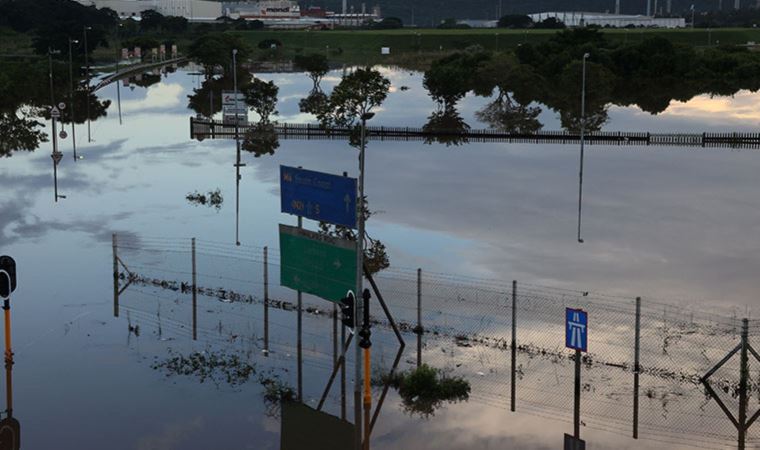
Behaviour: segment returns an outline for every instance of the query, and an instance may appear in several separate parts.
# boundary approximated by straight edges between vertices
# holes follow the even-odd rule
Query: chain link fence
[[[676,443],[706,448],[736,447],[737,429],[702,384],[702,377],[742,342],[742,318],[724,311],[709,312],[687,303],[671,303],[657,299],[621,297],[533,284],[521,281],[481,279],[392,267],[373,276],[410,349],[402,363],[407,368],[423,363],[466,378],[472,383],[471,401],[569,422],[573,421],[574,353],[565,348],[565,308],[579,308],[588,312],[588,352],[582,356],[581,420],[585,427],[672,444]],[[245,349],[290,360],[294,350],[301,348],[304,364],[330,374],[339,353],[338,324],[335,305],[304,293],[302,311],[308,324],[301,329],[303,344],[297,346],[291,334],[295,329],[296,293],[279,285],[280,259],[277,250],[253,246],[238,246],[202,240],[182,239],[121,235],[114,238],[114,255],[122,285],[131,283],[115,301],[130,293],[130,304],[116,304],[115,313],[126,311],[165,330],[211,341],[226,341],[232,334],[249,343]],[[737,416],[740,405],[740,360],[738,352],[710,377],[710,384],[731,413]],[[380,366],[388,367],[396,347],[388,323],[378,310],[374,315],[373,347]],[[760,406],[760,366],[750,357],[748,377],[748,417]],[[206,299],[198,309],[187,300],[195,276],[198,296]],[[748,428],[747,447],[760,446],[760,427]],[[748,344],[760,335],[760,322],[748,320]],[[516,361],[511,363],[513,329],[516,336]],[[637,316],[639,365],[636,372]],[[264,327],[250,325],[254,319]]]

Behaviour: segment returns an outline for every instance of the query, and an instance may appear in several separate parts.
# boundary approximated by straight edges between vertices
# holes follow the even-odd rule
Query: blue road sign
[[[565,323],[566,337],[566,347],[572,349],[587,352],[588,330],[588,313],[582,310],[570,308],[566,308],[566,319]]]
[[[285,166],[280,166],[281,211],[314,220],[327,222],[356,229],[356,214],[357,180],[352,178]]]

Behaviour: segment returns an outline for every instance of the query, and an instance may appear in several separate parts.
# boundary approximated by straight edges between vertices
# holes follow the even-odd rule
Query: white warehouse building
[[[569,27],[573,27],[595,25],[603,27],[607,26],[621,28],[628,26],[645,27],[672,28],[680,28],[685,27],[685,18],[658,18],[650,16],[640,15],[628,15],[590,12],[541,12],[527,15],[535,22],[540,22],[548,18],[555,18]]]
[[[107,7],[115,11],[122,18],[135,17],[139,17],[141,12],[147,10],[154,10],[166,16],[179,16],[184,17],[191,21],[206,21],[216,19],[222,15],[222,3],[202,0],[76,0],[80,3],[87,6],[94,6],[99,9]]]

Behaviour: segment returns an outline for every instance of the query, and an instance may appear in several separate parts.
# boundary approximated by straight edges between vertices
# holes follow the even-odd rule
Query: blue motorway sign
[[[570,308],[566,308],[566,319],[565,323],[566,339],[566,347],[572,349],[587,352],[588,334],[588,313],[582,310]]]
[[[356,214],[357,180],[353,178],[285,166],[280,166],[281,211],[314,220],[327,222],[352,228],[356,228]]]

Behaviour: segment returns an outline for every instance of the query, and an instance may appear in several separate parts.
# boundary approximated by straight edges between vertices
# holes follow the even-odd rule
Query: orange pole
[[[364,354],[364,370],[365,374],[364,381],[364,402],[365,406],[371,405],[371,399],[372,401],[371,392],[371,382],[370,378],[371,376],[370,369],[371,371],[371,366],[370,349],[365,349]]]
[[[364,431],[365,435],[363,448],[366,450],[370,450],[370,416],[372,399],[371,390],[371,357],[369,348],[364,348],[364,374],[365,372],[364,381]]]
[[[6,362],[10,362],[12,365],[11,339],[11,333],[10,329],[11,325],[10,316],[10,308],[8,304],[8,300],[6,300],[4,309],[5,331],[5,358]]]

